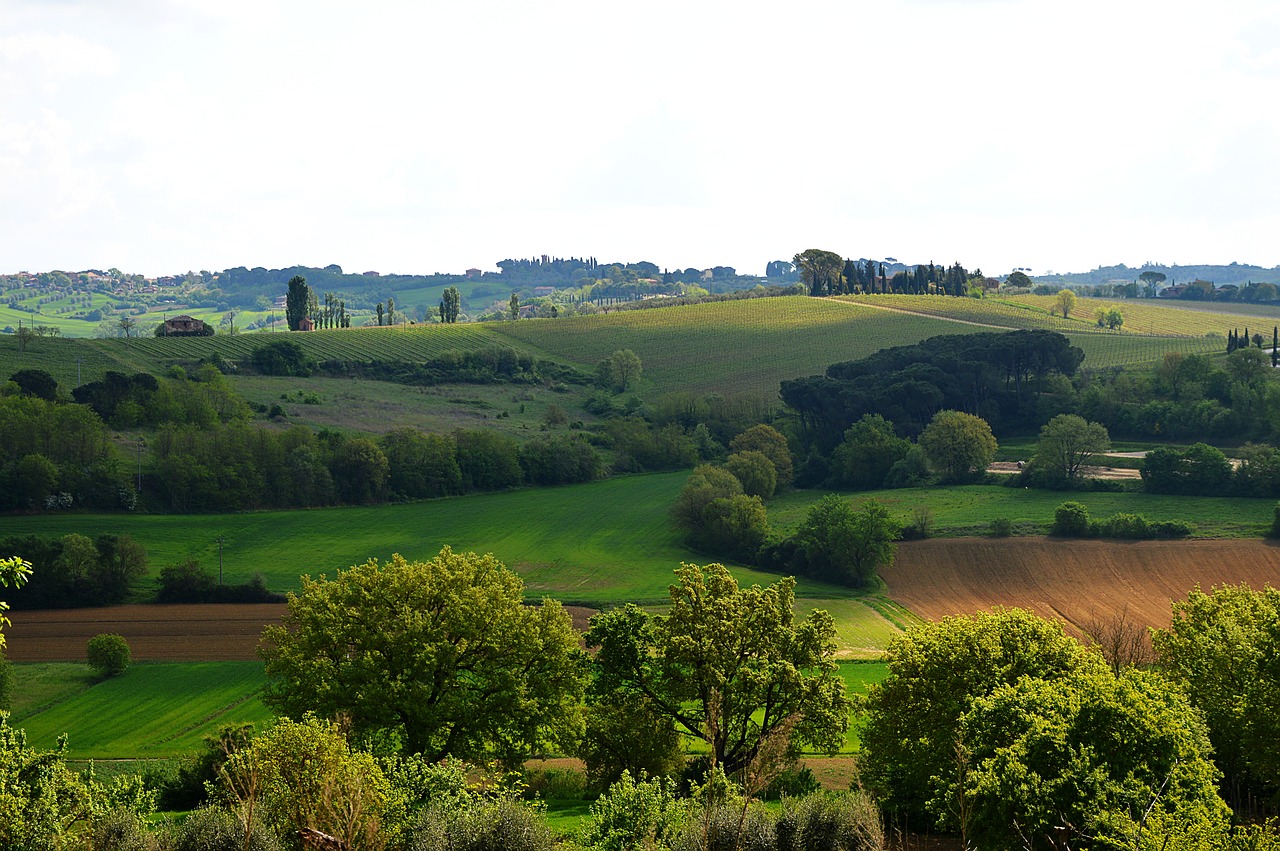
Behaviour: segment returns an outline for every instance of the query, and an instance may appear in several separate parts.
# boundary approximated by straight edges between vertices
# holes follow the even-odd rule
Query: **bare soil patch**
[[[239,661],[256,659],[260,635],[267,624],[279,623],[286,611],[285,604],[221,604],[217,605],[133,605],[88,609],[21,611],[11,613],[13,624],[6,633],[8,658],[17,662],[84,661],[88,639],[100,633],[110,633],[125,636],[135,661]],[[595,610],[568,605],[575,629],[582,631]]]
[[[135,661],[236,661],[255,660],[259,637],[266,624],[279,622],[285,612],[285,604],[223,604],[217,605],[132,605],[91,609],[20,611],[12,613],[13,626],[7,632],[7,655],[15,662],[84,661],[88,638],[101,633],[119,634],[126,638]]]
[[[1182,599],[1197,584],[1206,590],[1215,585],[1246,583],[1255,588],[1280,584],[1280,546],[1262,540],[1202,540],[1129,542],[1052,540],[1045,538],[956,538],[911,542],[900,545],[894,565],[881,573],[888,586],[888,596],[927,620],[969,613],[1000,606],[1025,608],[1045,617],[1063,620],[1077,636],[1086,623],[1115,616],[1127,607],[1127,618],[1146,626],[1167,627],[1171,621],[1171,600]]]

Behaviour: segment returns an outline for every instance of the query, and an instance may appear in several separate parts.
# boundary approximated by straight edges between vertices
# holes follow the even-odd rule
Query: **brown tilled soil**
[[[888,587],[888,596],[922,617],[931,620],[1003,606],[1018,606],[1067,623],[1076,633],[1092,621],[1105,620],[1127,608],[1128,619],[1147,626],[1167,627],[1171,620],[1171,600],[1184,598],[1197,583],[1206,591],[1215,585],[1247,583],[1254,588],[1280,584],[1280,545],[1258,540],[1123,541],[1062,541],[1043,538],[966,538],[927,540],[900,544],[894,566],[882,572]]]
[[[232,661],[257,659],[258,640],[266,624],[279,623],[286,610],[283,604],[221,604],[217,605],[134,605],[89,609],[21,611],[11,613],[12,627],[8,629],[6,653],[12,661],[29,662],[56,661],[84,661],[88,638],[105,632],[125,636],[135,661]],[[583,631],[593,610],[580,607],[566,607],[577,630]]]
[[[132,605],[90,609],[20,611],[11,613],[12,626],[7,633],[7,653],[13,661],[83,661],[88,639],[102,632],[123,635],[129,643],[133,659],[139,661],[187,661],[252,660],[257,658],[256,651],[260,634],[267,623],[278,623],[285,612],[284,604],[230,604],[226,605]]]

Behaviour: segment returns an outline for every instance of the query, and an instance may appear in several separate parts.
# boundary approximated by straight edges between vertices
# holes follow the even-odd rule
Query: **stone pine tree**
[[[812,296],[821,296],[838,292],[842,281],[844,265],[843,259],[838,253],[817,249],[808,249],[794,256],[793,262],[799,271],[802,278],[808,287]]]
[[[309,301],[310,289],[303,276],[295,276],[289,280],[286,298],[286,320],[289,330],[294,331],[298,329],[303,318],[307,316]]]

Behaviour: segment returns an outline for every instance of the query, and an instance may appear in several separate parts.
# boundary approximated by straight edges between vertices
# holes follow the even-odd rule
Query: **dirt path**
[[[835,298],[826,299],[834,303],[912,315],[920,317],[1002,331],[1011,331],[1016,329],[1006,326],[961,319],[918,311],[860,302],[850,302]]]

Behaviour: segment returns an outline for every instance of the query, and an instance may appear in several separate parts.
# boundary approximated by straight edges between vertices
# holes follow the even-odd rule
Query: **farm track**
[[[260,635],[267,624],[279,623],[287,608],[282,604],[153,605],[140,604],[114,607],[13,612],[7,636],[6,655],[15,662],[83,661],[88,639],[103,632],[125,636],[135,661],[193,662],[198,661],[256,661]],[[582,631],[594,610],[578,607],[566,607],[573,619],[575,629]]]
[[[1206,590],[1215,585],[1247,583],[1254,588],[1280,584],[1280,546],[1262,540],[1106,541],[1064,541],[1041,538],[958,538],[911,542],[900,545],[894,565],[882,573],[888,587],[887,596],[929,621],[1001,606],[1018,606],[1067,623],[1071,632],[1080,635],[1091,621],[1105,620],[1123,611],[1137,624],[1166,628],[1171,622],[1171,600],[1182,599],[1197,585]]]

